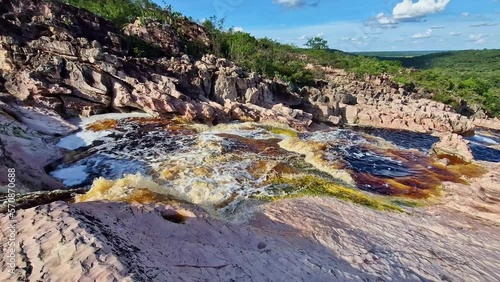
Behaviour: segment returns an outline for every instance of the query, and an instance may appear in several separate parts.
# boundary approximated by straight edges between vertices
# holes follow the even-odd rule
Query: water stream
[[[197,204],[219,208],[230,208],[240,200],[275,194],[276,188],[271,180],[287,175],[313,174],[317,175],[329,173],[332,181],[336,181],[334,170],[347,171],[353,182],[337,179],[348,186],[381,195],[402,196],[412,198],[426,198],[435,194],[442,181],[464,182],[457,170],[439,165],[426,155],[436,138],[428,135],[381,129],[335,129],[300,134],[289,129],[277,129],[273,126],[253,123],[234,123],[211,127],[193,124],[189,125],[140,115],[104,115],[79,122],[82,131],[61,139],[59,146],[68,149],[67,158],[51,174],[70,187],[90,186],[97,177],[115,180],[130,174],[142,175],[154,181],[164,192]],[[486,137],[482,133],[470,139],[475,155],[490,160],[496,161],[498,150],[486,146],[497,145],[500,137],[496,135]],[[320,157],[313,160],[306,160],[303,154],[292,148],[285,150],[280,142],[288,138],[292,147],[296,144],[307,147]]]

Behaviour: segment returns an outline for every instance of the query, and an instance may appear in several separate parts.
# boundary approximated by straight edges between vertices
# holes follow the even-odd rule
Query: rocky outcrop
[[[77,130],[78,127],[61,118],[59,114],[53,110],[45,108],[19,105],[13,104],[9,105],[0,101],[0,110],[16,119],[18,121],[25,125],[32,130],[44,134],[54,136],[63,136]]]
[[[497,116],[497,118],[489,119],[479,118],[475,118],[473,119],[473,123],[478,127],[482,127],[484,128],[496,130],[500,130],[500,120]]]
[[[181,16],[174,16],[169,18],[170,22],[163,22],[146,18],[140,18],[129,24],[124,27],[124,33],[127,35],[139,38],[143,40],[147,43],[160,48],[165,53],[162,55],[177,56],[180,54],[187,54],[189,48],[207,49],[212,44],[204,28],[198,24]]]
[[[335,123],[339,121],[346,124],[387,128],[429,133],[436,132],[470,133],[474,131],[474,123],[466,117],[454,112],[451,107],[438,102],[427,99],[431,94],[417,88],[402,85],[392,82],[389,77],[384,75],[376,76],[369,76],[362,80],[353,75],[331,69],[327,69],[328,82],[320,83],[315,87],[307,87],[302,89],[302,93],[309,103],[303,108],[307,111],[311,112],[316,120]]]
[[[0,19],[2,29],[1,46],[3,62],[2,74],[4,90],[26,105],[47,108],[57,112],[65,118],[80,115],[90,115],[112,111],[127,111],[135,109],[162,116],[172,114],[182,115],[187,119],[210,123],[225,122],[236,117],[246,120],[267,120],[292,121],[293,125],[304,129],[311,120],[300,121],[285,115],[290,112],[304,119],[308,116],[295,110],[270,113],[274,104],[285,103],[273,97],[274,82],[264,80],[255,74],[250,73],[228,61],[211,56],[205,56],[199,61],[193,61],[187,55],[181,56],[179,41],[169,25],[150,21],[143,27],[137,22],[126,27],[126,32],[150,43],[154,42],[167,53],[172,53],[175,57],[152,60],[145,58],[126,58],[130,48],[139,48],[130,44],[121,33],[109,23],[88,13],[54,2],[41,2],[42,10],[32,1],[11,1],[6,2],[8,15]],[[247,103],[261,108],[254,108],[252,114],[245,116],[243,106]],[[224,108],[227,99],[233,103],[230,108]]]
[[[10,209],[15,208],[16,210],[33,208],[42,205],[49,204],[53,202],[60,201],[68,201],[73,200],[73,197],[78,194],[84,194],[86,191],[86,189],[63,189],[65,190],[42,191],[35,192],[24,194],[17,194],[14,201],[11,200],[5,195],[0,196],[0,214],[8,213]]]
[[[445,158],[450,159],[449,161],[453,162],[457,160],[457,159],[467,163],[471,162],[474,158],[471,150],[468,145],[469,141],[466,140],[461,136],[457,134],[448,134],[440,136],[440,141],[434,144],[430,152],[431,154],[436,156],[439,158]]]
[[[48,175],[45,171],[46,166],[62,157],[62,153],[60,149],[54,145],[54,140],[49,136],[41,134],[31,129],[27,126],[19,122],[12,116],[0,109],[0,192],[7,193],[8,175],[8,169],[15,169],[16,178],[16,192],[24,192],[38,190],[51,190],[58,189],[63,187],[62,183]],[[29,124],[38,129],[45,124],[43,118],[40,124],[33,122]],[[55,128],[59,127],[56,124]]]
[[[316,120],[337,124],[345,123],[426,132],[444,132],[465,133],[474,130],[474,124],[466,117],[453,112],[451,108],[442,104],[421,98],[432,95],[413,86],[405,86],[392,82],[388,76],[370,76],[363,80],[345,72],[332,69],[324,69],[328,81],[318,81],[316,87],[305,87],[295,94],[284,82],[267,80],[245,70],[226,60],[207,55],[196,62],[182,53],[186,47],[172,24],[140,19],[125,27],[125,33],[136,38],[132,42],[109,22],[83,11],[53,2],[41,2],[42,9],[32,1],[8,0],[6,4],[8,13],[0,19],[2,30],[0,54],[5,91],[30,106],[49,108],[66,117],[136,109],[160,115],[179,114],[190,120],[212,123],[226,122],[230,119],[292,121],[292,125],[303,128],[311,123],[308,113]],[[142,58],[126,58],[134,48],[147,48],[142,52],[148,54],[148,44],[160,49],[172,58],[165,57],[153,60]],[[190,24],[185,26],[188,42],[198,40],[202,47],[211,44],[201,26]],[[279,104],[292,109],[270,113],[274,106]],[[147,44],[133,45],[139,39]],[[286,113],[301,117],[297,121]]]

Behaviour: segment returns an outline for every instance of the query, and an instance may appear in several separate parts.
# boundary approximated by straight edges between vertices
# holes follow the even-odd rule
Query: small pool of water
[[[428,134],[408,131],[387,129],[372,128],[362,127],[353,127],[352,130],[365,133],[370,135],[379,137],[385,140],[390,142],[399,147],[406,149],[416,149],[424,153],[428,153],[432,147],[434,143],[438,142],[440,138]]]
[[[357,173],[367,173],[376,176],[388,178],[406,177],[415,173],[407,166],[402,162],[380,154],[362,147],[352,147],[346,151],[347,154],[342,158],[348,163],[348,167]]]
[[[387,136],[388,140],[357,130],[339,129],[337,130],[310,133],[303,136],[305,140],[316,142],[325,143],[326,147],[323,153],[323,157],[330,167],[340,168],[349,170],[358,188],[379,194],[404,196],[414,198],[425,198],[433,194],[437,193],[437,189],[443,181],[449,181],[462,182],[460,174],[454,172],[443,166],[436,165],[433,159],[425,153],[432,147],[431,142],[440,140],[428,135],[420,134],[405,136],[405,132],[377,130],[378,134]],[[400,146],[395,146],[391,140],[400,144],[405,143],[407,148]],[[403,142],[413,136],[419,137],[410,142]],[[415,150],[418,146],[422,151]],[[397,133],[393,136],[389,133]]]
[[[475,160],[494,162],[500,162],[500,132],[492,130],[477,129],[474,136],[465,138],[470,141],[469,145],[474,156]]]

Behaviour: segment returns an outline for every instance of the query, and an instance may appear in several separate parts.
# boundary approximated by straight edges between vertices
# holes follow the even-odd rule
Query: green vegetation
[[[487,112],[493,116],[500,116],[500,50],[469,50],[467,51],[458,51],[438,53],[431,54],[409,58],[385,58],[388,60],[401,62],[404,67],[418,69],[419,71],[401,74],[396,77],[396,81],[404,83],[413,83],[435,93],[435,99],[448,104],[457,105],[457,98],[460,98],[470,103],[482,105]]]
[[[179,13],[173,11],[172,6],[168,5],[163,8],[157,4],[149,0],[101,0],[97,1],[85,0],[64,0],[64,2],[73,6],[85,9],[91,12],[107,19],[121,26],[134,21],[138,18],[141,19],[151,19],[160,20],[171,24],[178,18],[184,17]]]
[[[334,197],[342,200],[369,207],[378,210],[403,212],[403,210],[399,205],[389,202],[383,198],[378,196],[372,195],[353,189],[341,186],[341,185],[328,181],[318,176],[312,175],[306,175],[293,178],[282,178],[280,177],[273,180],[272,183],[275,187],[277,196],[267,197],[261,198],[265,200],[274,200],[286,198],[292,198],[304,196],[323,196]]]
[[[81,0],[65,0],[70,4],[90,11],[106,18],[121,26],[136,20],[154,19],[170,24],[185,42],[187,53],[197,58],[204,54],[211,53],[228,59],[267,78],[280,78],[291,83],[291,87],[313,85],[316,79],[323,79],[325,74],[318,70],[305,69],[308,63],[336,68],[341,68],[354,73],[361,77],[368,74],[375,75],[383,73],[391,74],[396,82],[404,84],[409,88],[420,87],[434,93],[435,100],[458,107],[461,99],[481,106],[492,116],[500,116],[500,50],[468,51],[458,52],[436,53],[408,58],[422,53],[415,52],[392,58],[378,58],[352,54],[328,49],[328,42],[320,37],[310,38],[307,43],[308,50],[293,45],[283,44],[268,38],[256,38],[247,33],[224,28],[225,21],[213,17],[203,23],[212,45],[208,48],[195,40],[192,42],[187,39],[183,27],[189,19],[176,12],[168,5],[160,6],[149,0],[103,0],[99,1]],[[137,38],[130,38],[131,55],[142,57],[157,57],[161,55],[161,50]],[[417,70],[409,71],[403,67],[417,68]]]
[[[369,51],[365,52],[351,52],[352,54],[365,56],[381,58],[385,58],[389,57],[394,58],[407,58],[426,55],[440,52],[442,51]]]
[[[324,50],[328,49],[328,42],[324,39],[320,37],[309,38],[305,45],[306,46],[314,50]]]
[[[203,23],[204,26],[207,31],[212,42],[212,50],[207,50],[219,57],[223,57],[233,61],[250,70],[269,78],[278,77],[287,81],[301,85],[313,84],[314,78],[312,71],[305,70],[306,63],[299,59],[300,51],[296,46],[281,44],[268,38],[258,39],[247,33],[231,30],[224,30],[224,20],[219,20],[213,17]]]
[[[109,20],[116,24],[119,28],[138,20],[142,23],[147,20],[156,20],[173,26],[177,34],[181,39],[185,39],[182,29],[183,25],[188,21],[192,21],[192,19],[184,17],[181,13],[174,11],[171,5],[164,4],[164,8],[149,0],[101,0],[97,1],[85,0],[61,0],[61,1],[73,6],[84,9]],[[127,39],[130,49],[130,55],[137,57],[159,58],[166,55],[162,49],[139,38],[134,36],[122,36]],[[201,49],[195,44],[185,41],[187,51],[192,51]]]
[[[296,131],[290,128],[279,127],[268,125],[262,125],[258,127],[260,127],[270,132],[271,133],[280,135],[284,135],[295,138],[299,136],[299,133]]]

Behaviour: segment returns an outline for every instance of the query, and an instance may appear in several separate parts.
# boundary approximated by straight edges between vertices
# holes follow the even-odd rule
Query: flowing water
[[[429,135],[387,130],[334,129],[300,134],[289,129],[277,128],[270,125],[251,123],[235,123],[209,127],[202,125],[177,123],[171,120],[158,119],[141,115],[105,115],[87,120],[80,121],[81,131],[60,140],[59,146],[68,149],[67,158],[50,174],[63,181],[65,185],[73,187],[90,186],[99,176],[112,181],[134,173],[121,186],[153,187],[156,192],[170,195],[211,208],[232,210],[244,199],[281,195],[289,193],[276,187],[274,180],[284,177],[302,175],[320,175],[324,178],[344,185],[382,195],[400,196],[410,198],[427,198],[437,194],[442,181],[465,182],[459,170],[437,164],[425,154],[437,139]],[[482,151],[495,149],[486,147],[485,143],[498,144],[497,135],[487,139],[475,137]],[[108,189],[118,185],[100,181]],[[317,157],[307,157],[306,151]],[[336,172],[342,172],[343,177],[337,177]],[[119,193],[123,194],[125,190],[120,186]]]
[[[488,130],[481,129],[477,130],[475,135],[467,138],[470,142],[470,147],[476,160],[495,162],[500,162],[500,131]]]

